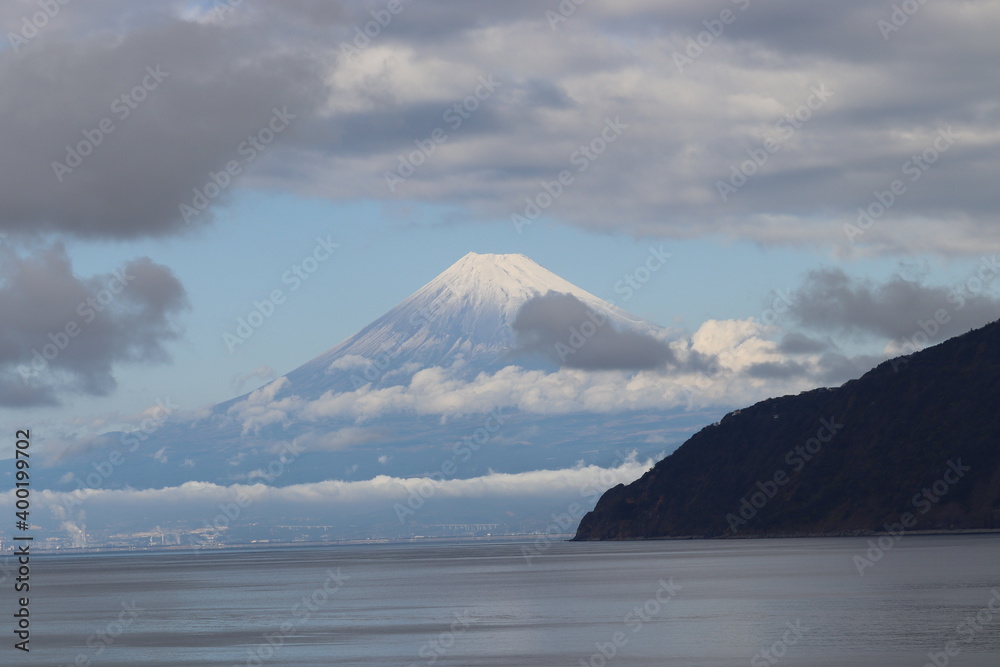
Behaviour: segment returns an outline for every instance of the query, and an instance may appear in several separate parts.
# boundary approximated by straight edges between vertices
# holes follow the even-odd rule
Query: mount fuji
[[[523,367],[537,367],[555,370],[554,366],[517,353],[517,340],[512,326],[519,311],[529,300],[552,292],[571,295],[593,311],[607,314],[613,326],[650,335],[662,332],[662,328],[641,319],[595,296],[558,276],[521,254],[480,254],[470,252],[398,305],[351,337],[285,376],[298,394],[316,396],[325,391],[352,391],[370,382],[379,387],[402,383],[412,376],[407,370],[451,365],[461,359],[467,367],[467,374],[498,370],[513,363]]]
[[[679,405],[672,409],[592,410],[610,390],[601,384],[610,372],[627,377],[628,370],[567,368],[554,354],[525,328],[530,304],[538,321],[550,316],[559,341],[587,330],[585,315],[593,321],[594,340],[617,335],[625,348],[644,345],[669,355],[669,332],[603,300],[552,273],[525,256],[469,253],[413,294],[354,335],[269,384],[192,416],[170,415],[143,432],[107,433],[79,447],[65,449],[44,471],[45,487],[55,491],[153,490],[203,484],[221,486],[262,485],[268,488],[305,488],[310,485],[389,484],[446,476],[453,481],[581,468],[610,469],[628,460],[654,459],[671,451],[697,429],[724,411],[690,411]],[[369,508],[351,519],[349,535],[367,535],[371,526],[400,527],[391,511]],[[437,516],[442,522],[459,515],[477,521],[501,518],[525,522],[511,498],[482,513]],[[329,518],[305,512],[300,522],[332,522]]]

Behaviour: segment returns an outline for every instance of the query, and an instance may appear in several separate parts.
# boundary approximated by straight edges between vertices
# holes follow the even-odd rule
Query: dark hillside
[[[581,521],[575,540],[586,540],[700,536],[744,536],[826,534],[877,531],[911,513],[913,530],[1000,528],[1000,323],[996,322],[920,352],[883,363],[860,378],[835,389],[823,389],[767,400],[730,414],[714,425],[704,428],[637,481],[610,489]]]

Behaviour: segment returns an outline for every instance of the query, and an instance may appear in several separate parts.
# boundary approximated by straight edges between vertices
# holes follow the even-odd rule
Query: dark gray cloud
[[[829,352],[822,355],[818,361],[816,379],[830,385],[838,385],[861,376],[885,360],[885,355],[867,355],[863,354],[850,357],[839,353]]]
[[[239,149],[248,136],[268,127],[274,108],[305,118],[325,98],[324,69],[313,59],[283,45],[275,46],[268,35],[235,20],[231,26],[196,24],[158,13],[155,23],[135,27],[111,41],[106,35],[62,41],[44,32],[18,52],[0,52],[0,88],[19,91],[0,100],[0,136],[5,149],[0,155],[0,167],[5,175],[0,184],[0,229],[30,233],[52,231],[93,238],[128,238],[176,233],[186,228],[179,205],[195,200],[194,188],[203,189],[213,172],[220,172],[231,159],[248,172],[267,160],[270,147]],[[297,132],[294,119],[272,145],[287,141]],[[206,223],[212,212],[189,217],[195,225]],[[225,187],[213,201],[225,200],[231,190]]]
[[[941,340],[983,325],[1000,317],[1000,300],[986,290],[994,274],[980,272],[989,279],[985,282],[973,274],[966,283],[954,286],[926,285],[917,280],[909,280],[897,275],[880,284],[850,277],[840,268],[827,268],[810,272],[801,285],[793,294],[789,314],[798,323],[813,330],[840,333],[861,337],[882,337],[897,341],[910,340],[921,331],[931,340]]]
[[[790,361],[785,361],[781,362],[763,362],[750,365],[745,372],[750,377],[761,379],[788,379],[808,375],[808,370],[802,365],[796,362]]]
[[[674,354],[666,343],[648,335],[616,329],[607,319],[606,315],[594,311],[573,295],[550,292],[527,301],[521,308],[512,325],[521,351],[538,353],[555,362],[565,366],[590,370],[639,370],[656,368],[676,363]]]
[[[459,204],[466,219],[507,219],[563,169],[574,170],[574,182],[546,214],[585,228],[668,237],[719,235],[773,245],[836,245],[843,252],[972,254],[1000,249],[993,216],[1000,202],[989,178],[1000,166],[1000,142],[992,131],[1000,119],[1000,88],[993,85],[1000,48],[994,37],[1000,16],[992,3],[967,3],[960,12],[925,3],[898,31],[884,36],[877,25],[893,11],[883,0],[853,0],[829,5],[781,0],[723,3],[736,17],[690,64],[679,70],[675,59],[722,9],[692,0],[585,3],[553,28],[545,12],[559,12],[559,3],[512,2],[405,3],[384,25],[373,23],[389,4],[356,0],[334,3],[245,3],[211,18],[197,17],[192,3],[96,1],[84,12],[70,4],[23,48],[0,51],[0,86],[19,92],[1,101],[4,181],[0,185],[0,227],[10,230],[56,230],[89,237],[133,237],[184,230],[177,207],[233,156],[241,140],[266,124],[271,108],[287,106],[297,120],[238,182],[336,199],[396,199]],[[140,81],[146,66],[158,64],[171,74],[126,120],[76,169],[59,184],[50,165],[109,113],[110,102]],[[439,126],[449,138],[397,189],[389,191],[383,175]],[[454,130],[441,119],[447,106],[473,93],[478,77],[492,75],[504,84]],[[723,202],[717,188],[767,137],[778,138],[781,147]],[[584,172],[571,162],[572,153],[598,137],[609,117],[629,126]],[[860,236],[844,231],[895,179],[906,189]],[[833,94],[788,136],[776,125],[799,108],[819,85]],[[921,154],[949,127],[953,140],[926,171],[904,172],[906,163]],[[0,8],[3,24],[16,27],[35,4],[23,1]],[[342,47],[374,25],[350,58]]]
[[[170,270],[145,258],[134,259],[112,273],[81,278],[74,275],[70,261],[62,245],[52,245],[26,257],[6,248],[2,255],[0,305],[0,405],[17,406],[57,403],[61,394],[69,391],[104,396],[116,386],[113,370],[116,364],[159,362],[168,359],[164,344],[179,337],[175,316],[187,306],[186,292]]]
[[[792,332],[783,336],[778,345],[778,350],[783,353],[790,354],[811,354],[825,351],[831,347],[830,343],[811,338],[800,332]]]

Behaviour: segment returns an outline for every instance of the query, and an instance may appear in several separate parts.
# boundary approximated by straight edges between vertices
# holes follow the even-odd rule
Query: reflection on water
[[[520,667],[555,665],[923,665],[953,642],[953,666],[1000,665],[1000,614],[988,610],[993,594],[1000,610],[1000,536],[906,536],[860,577],[854,558],[868,550],[867,538],[601,543],[551,543],[539,556],[529,545],[513,542],[379,545],[102,555],[55,555],[34,557],[31,586],[32,650],[23,665],[141,665],[508,665]],[[2,664],[23,664],[20,653],[4,646]]]

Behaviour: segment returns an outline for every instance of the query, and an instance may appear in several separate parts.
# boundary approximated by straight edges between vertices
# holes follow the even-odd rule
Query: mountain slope
[[[884,530],[909,516],[914,530],[1000,527],[1000,321],[925,350],[884,364],[836,389],[821,389],[765,401],[727,415],[717,424],[706,427],[634,483],[609,489],[579,525],[576,540],[709,536],[795,535]]]
[[[647,333],[659,331],[659,327],[618,308],[565,280],[521,254],[481,254],[470,252],[399,304],[354,335],[288,374],[290,385],[298,395],[319,396],[324,390],[349,391],[358,388],[358,384],[371,382],[377,387],[403,383],[411,376],[405,369],[449,366],[460,359],[470,365],[470,375],[484,371],[493,371],[515,362],[523,366],[546,367],[535,360],[519,357],[514,349],[515,339],[510,326],[524,302],[551,291],[571,294],[591,308],[608,314],[615,327]]]
[[[521,307],[531,298],[551,292],[570,293],[592,309],[605,312],[617,329],[662,334],[662,329],[609,304],[542,267],[525,256],[469,253],[367,327],[264,388],[211,407],[193,419],[175,418],[139,434],[107,433],[99,440],[68,453],[48,467],[49,489],[72,490],[93,474],[92,460],[107,459],[113,450],[124,450],[128,464],[116,467],[112,476],[98,481],[103,488],[160,488],[192,481],[229,484],[260,480],[281,486],[330,480],[361,481],[384,475],[399,477],[425,476],[439,471],[454,447],[483,426],[484,415],[468,411],[444,416],[390,408],[360,420],[348,410],[334,416],[304,415],[304,408],[319,400],[362,389],[358,394],[409,384],[415,373],[437,365],[450,369],[440,376],[465,382],[512,365],[530,369],[557,370],[548,360],[518,353],[511,325]],[[640,410],[615,416],[577,412],[558,416],[505,410],[503,427],[480,452],[455,468],[454,477],[467,478],[493,471],[509,473],[573,467],[580,461],[603,466],[613,461],[615,448],[636,449],[641,457],[654,457],[676,445],[695,427],[715,417],[722,411],[688,412],[680,407],[672,415]],[[261,477],[282,444],[293,442],[304,449],[296,464],[274,479]],[[602,428],[613,422],[614,433],[606,435]]]

